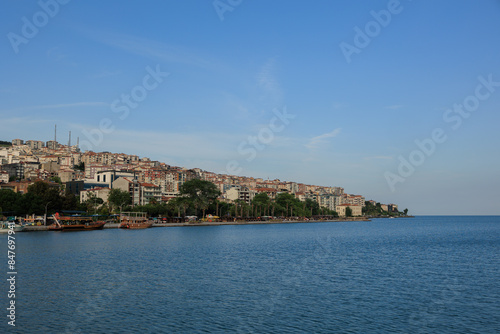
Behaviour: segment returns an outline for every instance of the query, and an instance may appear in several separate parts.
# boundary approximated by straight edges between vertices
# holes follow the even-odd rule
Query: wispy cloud
[[[42,119],[38,119],[30,117],[14,117],[12,118],[2,119],[2,126],[6,126],[10,127],[14,126],[15,127],[31,124],[35,124],[37,125],[43,123],[49,123],[54,122],[54,120]]]
[[[1,112],[15,112],[35,110],[54,109],[66,108],[83,107],[109,107],[109,103],[101,102],[77,102],[75,103],[59,104],[47,105],[29,106],[16,108],[14,109],[4,111],[0,111]]]
[[[372,156],[370,157],[366,157],[363,159],[368,160],[391,160],[395,159],[391,156]]]
[[[105,32],[99,32],[81,29],[82,33],[89,38],[102,44],[120,49],[130,53],[166,62],[180,63],[202,67],[208,67],[210,62],[199,56],[194,52],[185,48],[168,44],[161,42],[137,37],[130,35]]]
[[[341,130],[341,128],[337,128],[332,131],[312,138],[309,141],[305,146],[310,149],[315,149],[319,147],[321,145],[327,143],[330,138],[333,138],[340,134]]]
[[[54,124],[60,124],[62,129],[64,129],[66,124],[63,120],[49,119],[50,118],[43,119],[31,117],[19,117],[3,118],[0,124],[0,140],[11,140],[16,138],[20,138],[26,140],[32,139],[33,140],[40,140],[45,141],[53,138]],[[21,133],[19,129],[24,129]]]
[[[56,61],[60,61],[66,58],[68,56],[62,52],[59,47],[53,47],[46,52],[47,57],[51,59]]]
[[[222,97],[221,101],[223,101],[225,107],[231,115],[231,117],[238,119],[248,119],[251,114],[250,111],[249,104],[238,96],[225,91],[221,93]]]
[[[386,109],[395,110],[400,109],[404,107],[403,105],[391,105],[383,107]]]
[[[349,105],[345,103],[335,102],[332,104],[333,109],[337,109],[336,110],[345,108]]]
[[[274,106],[279,105],[283,103],[283,94],[282,89],[277,79],[275,74],[276,70],[276,62],[275,58],[271,58],[264,64],[257,74],[256,78],[258,86],[263,90],[265,95],[265,99],[272,103]]]
[[[99,73],[91,75],[88,76],[91,78],[101,78],[114,76],[122,74],[122,71],[117,70],[115,71],[110,71],[106,70]]]

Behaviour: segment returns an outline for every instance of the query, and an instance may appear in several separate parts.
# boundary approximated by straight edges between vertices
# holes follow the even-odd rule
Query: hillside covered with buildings
[[[144,157],[120,153],[81,151],[77,145],[62,145],[54,140],[46,142],[30,140],[13,139],[11,145],[0,145],[0,189],[9,189],[18,193],[26,193],[29,186],[36,181],[57,182],[61,185],[61,192],[75,195],[82,203],[91,198],[100,198],[105,204],[112,189],[119,189],[130,194],[131,207],[147,205],[153,203],[168,203],[179,196],[181,186],[189,180],[198,179],[213,183],[220,192],[218,200],[222,203],[245,203],[250,205],[256,196],[261,197],[265,193],[272,202],[281,194],[289,194],[304,203],[317,203],[318,208],[323,208],[329,212],[335,211],[340,216],[350,215],[361,216],[366,211],[365,207],[378,208],[378,212],[397,213],[399,208],[394,204],[381,204],[372,200],[366,201],[363,195],[346,193],[343,187],[310,185],[291,181],[271,180],[242,176],[219,174],[195,168],[189,169],[170,165]]]

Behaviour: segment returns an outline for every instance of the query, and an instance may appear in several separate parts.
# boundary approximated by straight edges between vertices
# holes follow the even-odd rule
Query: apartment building
[[[140,188],[139,186],[140,194],[140,205],[146,205],[153,201],[153,200],[159,203],[162,199],[162,192],[160,188],[160,187],[150,183],[140,183]]]
[[[318,204],[322,207],[326,208],[330,210],[334,210],[335,211],[337,206],[341,204],[342,204],[342,197],[340,196],[327,193],[328,194],[322,194],[317,197],[318,199]]]
[[[387,205],[388,207],[388,211],[391,212],[398,212],[398,206],[395,204],[389,204]]]
[[[9,181],[9,173],[5,171],[0,171],[0,183],[8,183]]]
[[[135,172],[116,170],[111,170],[107,169],[109,170],[103,170],[99,171],[94,175],[93,182],[107,184],[105,185],[109,188],[113,188],[113,182],[117,179],[121,177],[137,180],[137,177]]]
[[[55,150],[59,148],[59,143],[57,141],[51,140],[46,142],[46,148],[50,149],[51,150]]]
[[[125,177],[120,177],[112,182],[112,188],[120,189],[120,190],[129,192],[130,196],[131,196],[132,204],[133,206],[137,205],[141,205],[141,199],[140,184],[138,180],[132,179]]]
[[[30,149],[34,150],[38,150],[43,148],[44,146],[45,148],[45,143],[41,141],[29,140],[25,142],[27,143],[26,144]]]
[[[239,200],[243,201],[248,204],[252,204],[251,203],[257,192],[246,187],[236,186],[234,186],[226,190],[222,196],[226,201],[233,202],[237,200]]]
[[[359,195],[346,194],[342,194],[342,204],[345,204],[358,205],[362,207],[366,206],[365,205],[365,199],[363,196]]]
[[[140,173],[139,178],[140,182],[150,183],[160,187],[161,192],[165,194],[168,193],[178,193],[178,187],[179,173],[175,171],[171,170],[167,170],[162,168],[156,168],[153,167],[144,169],[142,173]]]

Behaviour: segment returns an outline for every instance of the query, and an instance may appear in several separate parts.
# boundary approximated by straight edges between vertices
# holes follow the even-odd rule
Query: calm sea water
[[[500,333],[500,217],[418,217],[411,219],[381,219],[365,222],[307,223],[303,224],[157,228],[142,230],[110,230],[83,232],[45,232],[17,234],[16,328],[7,325],[8,287],[5,279],[1,287],[3,316],[0,332],[8,333]],[[3,258],[1,267],[6,277],[7,250],[6,235],[0,235]]]

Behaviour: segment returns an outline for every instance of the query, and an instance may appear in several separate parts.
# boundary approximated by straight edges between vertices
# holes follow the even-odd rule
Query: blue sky
[[[54,124],[58,125],[58,141],[67,142],[69,131],[94,150],[137,154],[178,166],[196,167],[215,172],[226,172],[230,161],[242,175],[342,187],[347,191],[386,203],[394,202],[416,214],[500,214],[499,124],[500,90],[494,83],[500,81],[500,1],[313,1],[222,0],[218,1],[67,1],[43,0],[39,3],[32,1],[9,1],[0,14],[0,25],[3,36],[0,48],[0,140],[23,139],[49,140],[53,138]],[[415,142],[431,138],[434,129],[441,129],[445,138],[424,155]],[[447,112],[454,104],[471,103],[466,117]],[[481,100],[474,97],[481,78],[494,82],[492,87],[480,87]],[[357,52],[346,57],[340,46],[357,47]],[[132,108],[121,99],[126,95],[138,97]],[[166,72],[156,81],[147,75],[152,71]],[[282,113],[293,115],[284,122],[276,118],[276,112]],[[411,172],[405,173],[400,157],[412,165]],[[260,138],[253,149],[249,137]],[[356,39],[359,30],[366,35],[365,40]],[[99,130],[101,122],[113,131]],[[373,12],[378,13],[382,24],[375,21]],[[40,3],[49,4],[44,13]],[[94,133],[94,144],[87,136]]]

